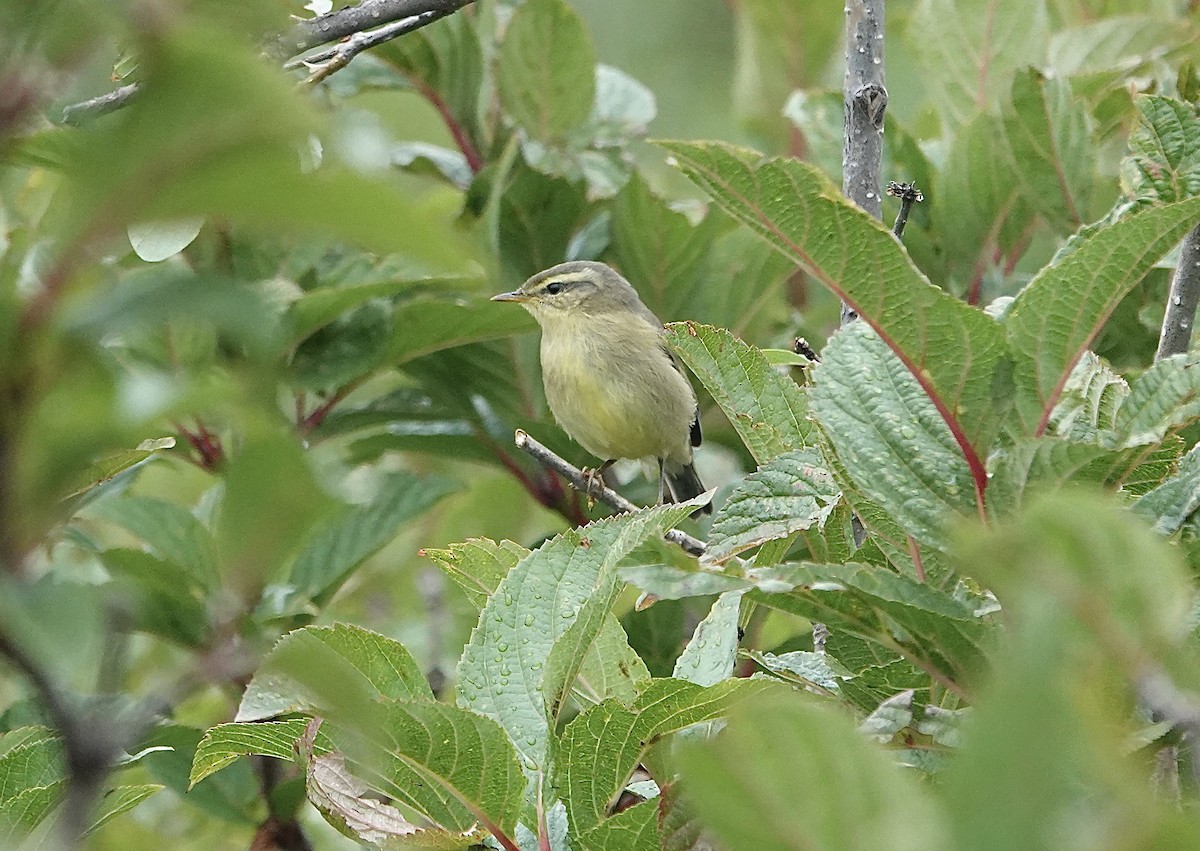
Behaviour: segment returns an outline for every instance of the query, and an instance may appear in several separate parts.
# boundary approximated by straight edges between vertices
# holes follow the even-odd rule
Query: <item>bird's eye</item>
[[[562,282],[552,282],[547,285],[545,289],[546,292],[551,295],[556,295],[560,293],[564,290],[565,286]]]

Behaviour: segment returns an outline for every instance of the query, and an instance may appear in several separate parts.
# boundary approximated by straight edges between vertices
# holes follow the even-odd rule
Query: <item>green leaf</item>
[[[474,538],[462,543],[451,544],[447,549],[424,549],[420,552],[431,559],[462,589],[476,609],[482,609],[490,595],[494,593],[501,581],[518,562],[529,555],[530,551],[513,542],[505,540],[498,543],[485,538]]]
[[[1012,178],[1018,169],[1012,159],[1000,117],[987,113],[982,113],[970,119],[952,138],[944,167],[938,171],[932,193],[931,218],[946,255],[946,261],[955,281],[957,291],[972,295],[968,289],[979,281],[993,263],[996,251],[1007,254],[1016,248],[1034,214],[1021,192],[1021,184]],[[982,292],[977,292],[983,301],[987,300]]]
[[[1142,496],[1134,505],[1134,511],[1153,522],[1155,530],[1168,535],[1173,534],[1183,527],[1188,518],[1200,508],[1200,444],[1192,448],[1181,460],[1175,473],[1158,486]]]
[[[236,761],[242,755],[261,755],[291,761],[297,758],[296,746],[310,721],[307,717],[286,720],[249,723],[228,723],[215,726],[207,731],[196,749],[189,778],[189,788]],[[317,733],[317,751],[324,754],[333,748],[327,737]]]
[[[1200,195],[1200,118],[1194,105],[1158,95],[1143,95],[1134,99],[1139,118],[1129,137],[1129,153],[1122,163],[1122,184],[1137,201],[1156,203],[1173,203]]]
[[[5,738],[16,735],[20,737],[18,742],[0,754],[0,806],[30,788],[48,786],[65,777],[61,744],[59,737],[44,727],[6,734]]]
[[[721,407],[756,460],[764,464],[779,454],[808,445],[811,428],[806,418],[807,406],[803,391],[790,377],[775,370],[761,353],[723,329],[691,323],[678,323],[667,326],[666,339]]]
[[[1058,401],[1051,414],[1050,425],[1056,435],[1081,441],[1098,442],[1102,432],[1112,431],[1115,427],[1117,413],[1130,393],[1126,380],[1116,373],[1100,358],[1089,350],[1084,353],[1069,375]]]
[[[406,472],[398,471],[391,474],[370,503],[346,509],[317,528],[311,535],[290,569],[289,582],[299,593],[309,596],[321,606],[344,583],[358,566],[392,540],[400,524],[421,514],[448,494],[458,489],[458,483],[442,478],[419,478]]]
[[[345,753],[357,776],[368,782],[372,787],[422,814],[436,825],[451,831],[466,831],[479,824],[509,833],[517,822],[526,781],[510,739],[503,728],[493,720],[462,708],[431,702],[388,701],[363,707],[362,723],[351,729],[330,725],[329,739]]]
[[[192,575],[176,563],[162,560],[140,550],[109,549],[101,553],[101,560],[107,570],[113,575],[118,597],[129,612],[132,628],[155,634],[189,647],[200,648],[208,634],[209,624],[203,592]]]
[[[528,0],[516,10],[505,31],[497,68],[497,85],[508,114],[533,137],[544,142],[554,141],[587,119],[591,112],[595,93],[595,51],[582,22],[564,0]]]
[[[927,851],[949,848],[942,814],[918,781],[860,735],[848,718],[829,708],[812,704],[797,694],[764,696],[735,709],[726,728],[712,740],[692,745],[680,754],[684,782],[700,819],[731,847],[787,851],[800,848],[872,851],[881,847]]]
[[[566,698],[578,675],[586,657],[604,625],[611,616],[611,610],[621,589],[615,571],[607,571],[600,576],[596,588],[578,609],[574,621],[555,640],[546,659],[542,681],[547,721],[551,727],[556,726],[566,704]]]
[[[1114,428],[1120,445],[1128,447],[1160,443],[1168,432],[1182,427],[1200,417],[1200,353],[1174,355],[1157,361],[1132,384],[1129,394],[1118,410]]]
[[[188,246],[198,235],[205,221],[202,216],[171,221],[159,221],[129,224],[127,230],[131,246],[139,258],[148,262],[160,262],[178,253]]]
[[[806,564],[788,564],[748,571],[746,578],[760,588],[753,598],[773,607],[828,625],[832,631],[848,633],[879,645],[887,652],[900,654],[949,687],[960,690],[984,669],[997,632],[994,625],[980,618],[971,604],[887,568],[861,564],[824,565]]]
[[[173,723],[160,723],[151,730],[150,734],[142,744],[146,747],[167,748],[146,754],[140,762],[155,781],[163,784],[204,814],[224,822],[245,826],[256,825],[261,818],[261,788],[248,760],[243,760],[227,766],[220,773],[190,785],[194,755],[204,735],[201,730]]]
[[[750,651],[746,654],[763,668],[792,683],[804,687],[816,686],[831,691],[837,691],[839,687],[839,678],[850,678],[854,675],[829,654],[809,651],[795,651],[779,654]]]
[[[146,497],[122,496],[116,499],[101,500],[89,506],[88,514],[115,524],[141,538],[162,558],[187,570],[192,580],[204,588],[213,588],[217,582],[216,557],[212,538],[207,528],[187,509],[177,504]]]
[[[235,720],[240,722],[261,720],[292,712],[319,712],[330,704],[368,704],[381,698],[397,700],[433,699],[427,681],[416,661],[400,643],[372,631],[346,624],[314,626],[293,631],[281,639],[263,661],[243,696]]]
[[[101,799],[93,816],[93,822],[87,832],[94,832],[114,818],[130,810],[165,787],[155,784],[134,784],[117,786],[107,791]]]
[[[504,305],[487,301],[462,304],[431,299],[410,302],[397,309],[393,315],[395,331],[386,351],[385,361],[399,365],[434,352],[471,343],[501,338],[532,329],[531,321],[525,311],[513,309],[513,305]]]
[[[1200,220],[1200,198],[1138,212],[1068,243],[1069,252],[1041,270],[1017,297],[1004,321],[1014,365],[1018,417],[1026,433],[1036,435],[1043,433],[1073,368],[1122,298],[1127,295],[1156,262]]]
[[[708,536],[707,558],[717,562],[767,541],[783,538],[816,525],[823,525],[839,498],[840,490],[827,470],[820,452],[814,449],[803,449],[780,455],[738,483],[716,514]]]
[[[567,807],[570,825],[575,836],[581,835],[601,823],[645,751],[656,741],[673,732],[724,716],[732,706],[748,697],[779,686],[764,680],[732,679],[707,687],[674,679],[659,679],[652,682],[631,705],[626,706],[612,699],[582,713],[567,726],[559,743],[556,762],[559,774],[557,786]]]
[[[1011,161],[1019,164],[1014,173],[1024,185],[1024,199],[1062,232],[1072,232],[1086,221],[1088,195],[1094,180],[1095,161],[1086,107],[1075,98],[1067,80],[1048,79],[1035,69],[1024,69],[1013,80],[1011,100],[1005,107],[1003,121],[1006,141],[1011,151]]]
[[[1032,492],[1059,488],[1072,481],[1102,481],[1108,465],[1103,462],[1118,456],[1095,444],[1078,442],[1056,437],[1042,437],[1015,441],[1012,445],[997,451],[992,460],[992,479],[988,493],[988,507],[991,514],[998,517],[1016,512]]]
[[[1018,593],[1052,594],[1062,611],[1127,654],[1146,648],[1153,652],[1178,645],[1188,631],[1194,590],[1179,550],[1151,530],[1143,520],[1100,494],[1068,490],[1040,495],[1018,517],[970,540],[971,547],[964,555],[1003,600]],[[1137,656],[1126,656],[1116,661],[1138,671]],[[1183,463],[1195,468],[1195,451]],[[1146,496],[1134,508],[1142,514]]]
[[[871,328],[862,323],[851,323],[834,336],[825,349],[822,362],[815,371],[811,397],[812,409],[838,454],[838,459],[864,494],[884,509],[905,531],[920,542],[945,551],[949,545],[946,527],[955,518],[976,515],[978,498],[971,469],[942,418],[911,374]]]
[[[288,306],[288,315],[292,337],[297,342],[306,338],[319,328],[333,321],[344,313],[374,299],[389,298],[409,291],[431,288],[463,288],[473,284],[477,286],[479,281],[469,278],[425,277],[416,279],[405,278],[359,283],[347,286],[329,286],[306,293]]]
[[[878,705],[859,725],[859,730],[870,738],[882,744],[890,742],[897,733],[913,724],[914,717],[913,706],[913,691],[907,690],[890,697]]]
[[[298,543],[333,508],[334,502],[315,481],[307,458],[294,438],[282,433],[263,433],[247,437],[223,470],[224,491],[215,526],[217,550],[221,555],[222,580],[227,587],[248,597],[258,597],[268,577],[280,575],[282,566],[294,553]]]
[[[748,588],[722,593],[713,604],[709,614],[697,625],[693,634],[677,660],[673,674],[674,678],[704,686],[713,686],[733,676],[739,641],[739,618],[741,601]]]
[[[478,846],[485,834],[477,828],[460,832],[426,828],[413,824],[398,808],[379,800],[367,784],[347,771],[343,755],[335,752],[318,756],[306,752],[306,795],[327,821],[345,835],[374,847],[393,849],[413,848],[428,851],[435,849],[453,851]]]
[[[499,721],[534,771],[544,764],[548,731],[542,687],[546,664],[555,640],[571,626],[585,602],[621,560],[650,537],[659,534],[685,518],[696,505],[685,503],[648,509],[598,521],[578,530],[569,530],[542,545],[509,572],[486,603],[458,666],[458,699],[461,704]]]
[[[660,599],[675,600],[691,597],[713,595],[745,587],[743,579],[702,569],[689,570],[679,567],[664,564],[626,567],[620,570],[622,579],[643,591]]]
[[[693,224],[684,213],[671,208],[665,201],[655,195],[640,174],[635,173],[614,200],[612,211],[612,249],[619,268],[638,289],[642,299],[658,316],[673,319],[687,316],[697,290],[710,282],[701,280],[716,238],[723,227],[718,216],[708,215],[698,224]]]
[[[21,847],[21,839],[39,825],[51,814],[61,801],[67,786],[67,780],[60,780],[47,785],[30,787],[5,801],[0,802],[0,841],[5,841],[5,847]]]
[[[579,840],[582,847],[599,851],[655,851],[660,848],[658,824],[659,820],[659,802],[652,799],[634,805],[604,820],[581,835]]]
[[[1003,371],[1006,350],[1001,329],[992,319],[931,284],[913,264],[890,230],[849,202],[816,168],[793,159],[765,159],[753,151],[715,143],[664,142],[684,172],[729,213],[752,228],[847,303],[886,340],[937,407],[972,466],[978,487],[982,490],[985,476],[981,455],[1004,412]]]
[[[920,0],[911,16],[908,34],[915,56],[923,67],[922,77],[945,123],[950,126],[961,124],[998,102],[1008,94],[1013,76],[1020,68],[1042,61],[1048,40],[1049,21],[1043,0],[997,3],[986,0]]]

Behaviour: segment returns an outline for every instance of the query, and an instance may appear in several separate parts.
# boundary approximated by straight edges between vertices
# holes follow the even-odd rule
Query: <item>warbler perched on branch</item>
[[[691,385],[663,339],[664,326],[643,303],[630,282],[604,263],[579,261],[557,265],[531,277],[517,290],[494,296],[492,300],[521,303],[539,323],[542,333],[540,353],[546,399],[554,416],[565,432],[604,463],[590,475],[600,477],[617,459],[654,459],[658,466],[659,502],[688,500],[706,491],[693,466],[693,448],[702,443],[697,404]]]

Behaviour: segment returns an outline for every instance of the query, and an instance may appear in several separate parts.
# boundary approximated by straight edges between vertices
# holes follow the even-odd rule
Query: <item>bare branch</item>
[[[1189,348],[1198,304],[1200,300],[1200,226],[1196,226],[1183,240],[1179,261],[1172,280],[1155,360],[1160,360],[1171,355],[1187,352]]]
[[[589,493],[618,512],[633,512],[639,510],[637,506],[600,482],[585,475],[583,471],[573,466],[522,430],[518,429],[515,434],[515,444],[537,460],[560,474],[582,493]],[[706,543],[679,530],[672,529],[663,536],[665,540],[675,544],[691,555],[699,557],[706,553]]]
[[[449,14],[450,12],[430,11],[394,22],[374,30],[354,34],[336,46],[309,56],[293,60],[285,64],[285,69],[303,66],[315,67],[312,74],[303,82],[307,85],[315,85],[337,71],[345,67],[361,52],[410,32]]]
[[[264,49],[267,55],[281,62],[320,45],[358,35],[362,38],[307,58],[309,62],[329,62],[329,67],[320,69],[306,81],[312,85],[343,67],[364,50],[429,24],[470,4],[474,0],[364,0],[358,4],[334,11],[319,17],[299,22],[286,33],[268,37]],[[94,98],[64,107],[62,119],[63,124],[76,126],[126,106],[136,95],[141,88],[135,83]],[[305,63],[298,61],[284,66],[291,68]]]
[[[74,126],[80,126],[88,121],[119,109],[126,105],[138,92],[139,88],[137,82],[119,88],[113,91],[85,101],[64,107],[62,115],[62,124]]]
[[[883,82],[884,26],[884,0],[848,0],[845,4],[845,45],[843,191],[848,198],[877,219],[881,218],[881,170],[884,114],[888,98]],[[847,305],[843,304],[842,324],[853,321],[858,315]]]
[[[50,676],[12,635],[0,628],[0,658],[5,659],[28,680],[61,738],[68,780],[58,826],[60,847],[74,848],[89,826],[92,809],[99,795],[101,785],[119,753],[120,747],[112,729],[73,705],[52,681]]]
[[[359,4],[334,11],[316,18],[299,22],[286,33],[278,35],[269,40],[266,49],[268,54],[280,60],[296,55],[317,46],[328,43],[399,20],[436,12],[442,17],[467,5],[474,0],[364,0]]]

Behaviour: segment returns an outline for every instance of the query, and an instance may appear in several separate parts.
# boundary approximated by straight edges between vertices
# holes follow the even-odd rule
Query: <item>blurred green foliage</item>
[[[299,0],[0,4],[0,650],[0,846],[51,844],[70,814],[68,767],[81,745],[108,766],[82,823],[88,847],[279,848],[313,847],[510,848],[1196,848],[1194,736],[1200,734],[1200,669],[1195,653],[1200,369],[1193,354],[1152,363],[1176,244],[1199,220],[1196,13],[1186,2],[897,2],[888,5],[885,178],[917,181],[924,193],[900,244],[841,197],[841,9],[814,2],[484,0],[364,53],[317,84],[263,56],[262,43],[313,14]],[[520,427],[578,466],[594,462],[553,423],[542,395],[533,322],[487,298],[564,259],[604,259],[630,277],[699,383],[705,435],[701,477],[719,488],[703,566],[659,538],[694,506],[656,508],[611,518],[512,446]],[[63,108],[121,84],[139,88],[123,108],[64,127]],[[51,729],[63,720],[20,668],[43,671],[86,732],[64,739]],[[645,503],[654,493],[627,467],[620,488]],[[863,321],[836,334],[840,299],[853,302]],[[790,351],[801,334],[823,355],[819,366]]]

